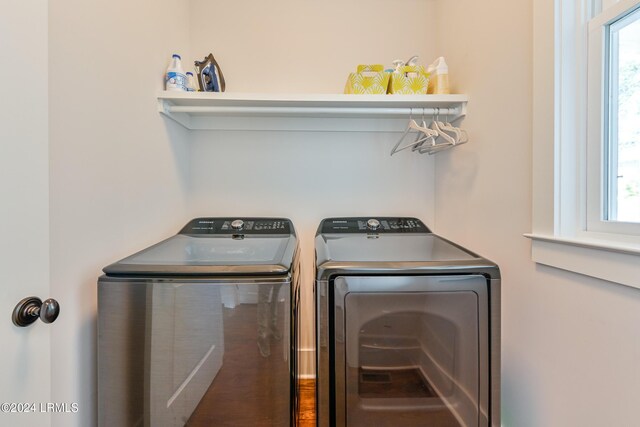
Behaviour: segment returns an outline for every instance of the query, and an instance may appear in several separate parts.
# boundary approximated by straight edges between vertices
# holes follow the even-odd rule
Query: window
[[[532,259],[538,263],[640,288],[640,0],[536,0],[533,4],[534,11],[533,124],[533,209],[532,232],[526,236],[532,238]]]
[[[619,1],[601,11],[589,23],[588,52],[588,79],[587,94],[588,104],[587,144],[586,231],[628,235],[640,235],[640,6],[637,1]]]
[[[606,31],[605,54],[606,63],[605,98],[609,101],[605,108],[605,176],[604,219],[610,221],[631,222],[640,223],[640,9],[635,8],[607,26]]]

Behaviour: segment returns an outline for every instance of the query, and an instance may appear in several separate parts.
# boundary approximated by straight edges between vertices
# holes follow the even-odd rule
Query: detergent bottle
[[[450,94],[449,82],[448,67],[445,61],[444,57],[440,57],[428,67],[427,71],[430,75],[427,94]]]
[[[182,68],[180,55],[173,53],[171,62],[167,70],[165,78],[165,89],[168,91],[188,91],[187,82],[187,77],[184,72]]]

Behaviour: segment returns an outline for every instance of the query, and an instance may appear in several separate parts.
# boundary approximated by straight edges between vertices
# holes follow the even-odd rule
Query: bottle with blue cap
[[[188,91],[187,81],[187,77],[182,67],[181,62],[181,57],[177,54],[173,54],[171,62],[167,70],[165,80],[165,89],[168,91]]]
[[[186,73],[187,79],[187,90],[191,92],[193,92],[197,91],[197,84],[194,76],[192,72],[188,72]]]

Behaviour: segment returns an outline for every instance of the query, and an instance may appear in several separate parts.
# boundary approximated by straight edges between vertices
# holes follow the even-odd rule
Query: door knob
[[[43,302],[38,297],[27,297],[19,302],[14,309],[12,316],[12,321],[16,326],[23,327],[30,325],[39,318],[45,323],[51,323],[56,320],[60,312],[60,305],[56,300],[51,298],[47,299]]]

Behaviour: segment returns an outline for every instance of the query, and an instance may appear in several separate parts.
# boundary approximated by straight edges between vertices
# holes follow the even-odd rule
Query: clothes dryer
[[[283,218],[197,218],[188,223],[178,234],[144,250],[104,268],[104,275],[98,280],[98,422],[101,427],[246,425],[287,426],[296,424],[297,389],[297,313],[299,297],[299,263],[297,239],[292,222]]]
[[[315,284],[317,355],[317,420],[319,426],[404,426],[473,427],[500,426],[500,274],[497,264],[432,233],[418,218],[333,218],[322,220],[316,236],[316,280]]]

